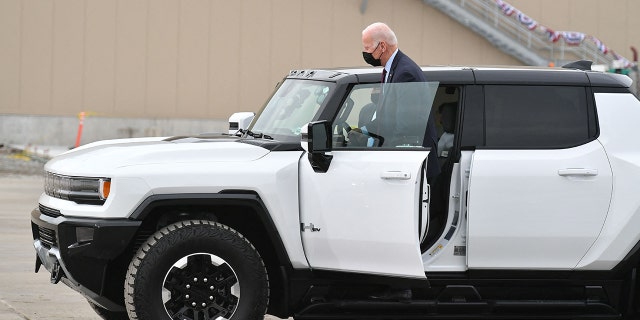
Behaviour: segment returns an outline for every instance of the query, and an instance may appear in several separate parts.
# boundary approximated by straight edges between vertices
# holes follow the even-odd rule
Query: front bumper
[[[51,274],[51,281],[55,283],[61,281],[73,289],[81,293],[88,299],[102,307],[114,311],[123,311],[122,298],[116,298],[112,292],[118,292],[122,295],[122,286],[126,259],[121,258],[132,250],[132,239],[142,222],[125,219],[92,219],[67,217],[60,215],[57,210],[41,206],[32,211],[31,216],[32,231],[36,253],[36,273],[42,264]],[[115,276],[122,272],[122,277]]]

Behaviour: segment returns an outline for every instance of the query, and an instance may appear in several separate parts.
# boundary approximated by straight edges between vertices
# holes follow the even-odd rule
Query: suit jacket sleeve
[[[397,101],[399,107],[395,116],[395,126],[397,136],[412,134],[413,129],[410,127],[418,125],[423,128],[424,122],[427,122],[426,132],[424,132],[423,146],[430,148],[430,152],[427,166],[427,176],[433,177],[439,174],[440,169],[437,157],[437,134],[433,117],[432,112],[428,114],[420,113],[416,114],[412,107],[416,100],[415,92],[407,94],[398,92]],[[427,82],[422,69],[412,60],[399,50],[392,67],[392,77],[390,82],[394,83],[413,82]],[[422,106],[413,106],[424,110]]]

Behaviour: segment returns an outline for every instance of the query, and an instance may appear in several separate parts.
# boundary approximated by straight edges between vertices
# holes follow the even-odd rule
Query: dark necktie
[[[374,119],[379,118],[377,117],[381,115],[381,110],[384,98],[384,83],[386,82],[386,78],[387,72],[385,68],[383,68],[381,79],[381,84],[380,97],[376,107],[376,110],[374,114]],[[379,120],[374,123],[376,124],[371,126],[375,128],[375,132],[379,134],[380,133],[381,121]]]

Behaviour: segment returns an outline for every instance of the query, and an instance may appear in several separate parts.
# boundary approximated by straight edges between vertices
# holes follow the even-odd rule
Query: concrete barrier
[[[221,133],[228,132],[228,119],[155,119],[133,118],[114,118],[94,116],[90,115],[84,119],[84,126],[80,145],[96,141],[108,139],[160,136],[195,135],[202,133]],[[79,120],[77,116],[52,116],[12,115],[0,114],[0,144],[25,145],[39,145],[74,146],[78,131]]]

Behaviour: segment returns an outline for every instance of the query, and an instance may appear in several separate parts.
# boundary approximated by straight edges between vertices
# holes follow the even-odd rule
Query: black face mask
[[[381,66],[382,64],[380,58],[377,59],[373,57],[373,52],[375,52],[377,49],[380,43],[378,43],[378,44],[375,49],[374,49],[372,53],[364,52],[365,51],[362,52],[363,56],[365,62],[375,67]]]

